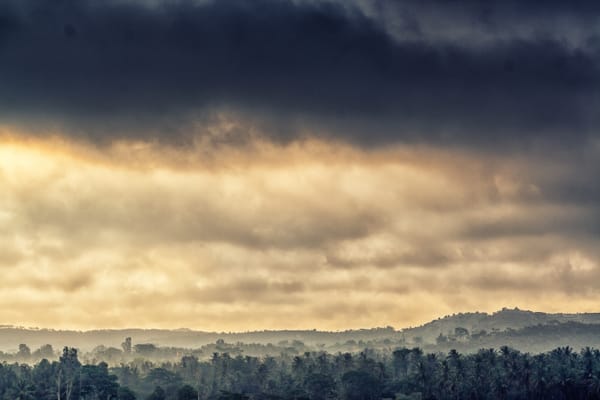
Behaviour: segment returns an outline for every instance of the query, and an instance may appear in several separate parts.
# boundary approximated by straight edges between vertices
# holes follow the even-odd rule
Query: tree
[[[118,400],[136,400],[136,396],[134,392],[132,391],[127,387],[120,387],[118,391]]]
[[[78,359],[77,353],[77,349],[74,348],[64,347],[62,356],[60,358],[59,363],[59,367],[56,380],[57,390],[57,400],[61,400],[63,393],[65,400],[70,400],[72,396],[74,387],[79,377],[79,371],[81,364]]]
[[[17,355],[20,359],[24,361],[28,361],[31,357],[31,351],[29,347],[25,344],[19,344],[19,349]]]
[[[162,368],[154,368],[146,375],[145,381],[149,382],[157,387],[167,387],[171,386],[178,385],[181,380],[180,376],[174,372],[168,370],[168,369],[160,367]]]
[[[133,365],[134,366],[121,364],[119,367],[113,367],[112,371],[118,378],[119,384],[126,386],[134,386],[138,384],[140,379],[138,370],[137,366]]]
[[[180,400],[197,400],[198,394],[198,393],[192,386],[188,385],[185,385],[179,389],[177,393],[177,399]]]
[[[408,370],[408,357],[411,351],[407,348],[395,349],[392,354],[393,358],[393,364],[394,374],[395,378],[400,378],[398,377],[406,378]]]
[[[35,388],[33,384],[29,381],[25,379],[19,379],[13,387],[8,390],[8,398],[15,400],[35,400]]]
[[[47,399],[54,398],[55,392],[55,384],[54,386],[56,366],[58,365],[55,361],[52,365],[47,359],[42,359],[32,371],[31,378],[35,388],[35,392],[34,399]]]
[[[222,391],[219,396],[217,400],[248,400],[249,396],[246,395],[241,393],[235,393],[224,391]]]
[[[132,341],[131,337],[127,337],[123,343],[121,345],[124,353],[126,354],[130,354],[132,350]]]
[[[364,371],[350,371],[343,375],[342,379],[344,398],[348,400],[379,400],[381,391],[381,382],[372,375]]]
[[[318,400],[332,399],[336,398],[336,387],[335,382],[332,377],[328,374],[318,373],[314,373],[307,376],[305,383],[306,390],[309,395],[311,399]]]
[[[81,394],[87,398],[88,397],[103,399],[109,399],[117,397],[118,391],[117,377],[108,373],[108,367],[106,363],[102,362],[96,366],[92,365],[86,365],[81,368],[80,373],[80,384]]]
[[[165,392],[160,386],[156,386],[154,391],[153,392],[147,399],[148,400],[166,400],[166,396]]]
[[[46,345],[43,345],[38,349],[33,352],[32,357],[35,359],[52,359],[56,356],[54,352],[52,345],[48,344],[44,344]]]

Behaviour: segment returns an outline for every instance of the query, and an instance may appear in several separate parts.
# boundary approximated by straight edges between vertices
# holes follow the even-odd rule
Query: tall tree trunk
[[[72,393],[74,384],[73,380],[71,380],[67,383],[66,392],[66,400],[70,400]]]
[[[57,379],[57,400],[61,400],[61,383],[62,371],[63,370],[59,369]]]

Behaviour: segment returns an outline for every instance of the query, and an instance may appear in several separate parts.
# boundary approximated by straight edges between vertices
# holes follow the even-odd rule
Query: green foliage
[[[166,400],[166,394],[164,390],[159,386],[157,386],[150,396],[146,399],[149,400]]]
[[[188,385],[183,385],[177,392],[177,399],[180,400],[197,400],[198,393],[197,392],[192,386]]]
[[[386,351],[364,350],[358,354],[346,353],[307,352],[302,355],[257,358],[248,356],[215,353],[207,360],[187,355],[182,357],[180,362],[156,364],[141,359],[110,369],[106,363],[81,365],[76,349],[65,347],[58,361],[43,360],[33,365],[0,363],[0,400],[133,400],[137,398],[153,400],[301,400],[334,400],[424,399],[433,400],[477,399],[484,400],[600,399],[600,351],[587,347],[577,353],[571,347],[559,347],[550,352],[533,355],[504,346],[498,350],[484,349],[472,354],[462,354],[454,350],[444,353],[425,353],[419,348],[402,348]]]
[[[108,399],[117,397],[119,386],[117,383],[117,376],[109,374],[107,364],[102,362],[97,365],[86,365],[80,368],[80,378],[79,393],[85,398],[91,398]]]
[[[305,383],[306,390],[310,398],[314,400],[318,400],[335,399],[337,396],[336,388],[336,384],[332,376],[328,374],[320,373],[314,373],[307,376]]]
[[[376,400],[380,399],[381,389],[381,382],[374,376],[370,373],[365,371],[349,371],[343,375],[342,380],[344,398],[350,400]]]
[[[127,387],[120,387],[118,390],[118,400],[136,400],[136,396],[134,392]]]
[[[241,393],[235,393],[224,391],[222,391],[219,395],[217,399],[220,400],[249,400],[248,396]]]

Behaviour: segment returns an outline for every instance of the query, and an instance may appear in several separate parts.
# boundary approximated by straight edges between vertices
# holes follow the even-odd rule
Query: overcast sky
[[[298,328],[341,329],[390,325],[400,328],[458,311],[491,311],[507,306],[546,311],[600,311],[600,61],[600,4],[596,1],[496,1],[258,0],[254,1],[4,0],[0,8],[0,324],[62,328],[147,327],[237,330]]]

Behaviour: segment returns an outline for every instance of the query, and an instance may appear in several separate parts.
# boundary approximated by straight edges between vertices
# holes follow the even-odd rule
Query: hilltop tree
[[[132,350],[132,339],[131,337],[127,337],[121,345],[122,348],[124,353],[127,354],[131,354]]]

